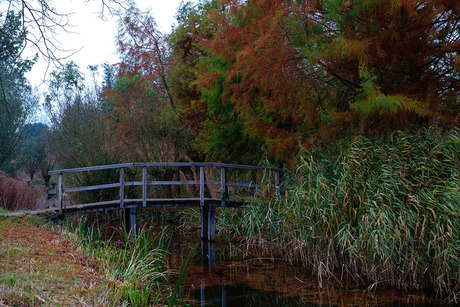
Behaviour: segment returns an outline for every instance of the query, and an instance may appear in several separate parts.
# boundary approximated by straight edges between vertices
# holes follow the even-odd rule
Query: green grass
[[[456,129],[446,136],[434,129],[413,133],[398,132],[385,139],[356,137],[343,147],[338,155],[319,151],[305,152],[287,184],[284,197],[265,206],[253,206],[242,211],[224,210],[219,216],[218,226],[222,233],[243,238],[246,243],[264,250],[279,251],[286,260],[301,263],[315,272],[321,285],[327,278],[341,282],[346,277],[373,290],[383,285],[405,289],[422,289],[433,290],[448,301],[460,302],[460,130]]]
[[[128,234],[122,231],[122,240],[103,240],[101,232],[103,227],[96,225],[86,225],[82,219],[73,229],[72,234],[73,240],[83,247],[84,251],[93,258],[100,259],[100,269],[105,277],[117,285],[116,290],[118,296],[133,306],[165,305],[174,306],[183,304],[186,270],[195,252],[191,248],[183,258],[183,263],[178,271],[169,269],[166,258],[171,240],[162,232],[156,234],[150,229],[140,229],[136,235]]]

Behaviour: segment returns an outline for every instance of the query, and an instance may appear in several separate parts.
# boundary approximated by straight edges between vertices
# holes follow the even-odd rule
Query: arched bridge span
[[[57,170],[49,171],[50,176],[58,176],[58,184],[56,192],[56,207],[61,215],[65,215],[78,213],[103,212],[120,209],[124,209],[127,225],[131,230],[135,230],[136,213],[138,208],[155,207],[201,207],[201,235],[202,239],[215,240],[215,212],[217,207],[239,207],[255,202],[228,193],[231,187],[242,187],[252,189],[258,189],[268,183],[274,187],[274,194],[279,194],[282,169],[276,168],[221,163],[165,162],[161,163],[151,162],[149,163],[128,163]],[[105,171],[110,170],[119,174],[119,179],[115,182],[94,185],[65,187],[66,176],[83,176],[91,172]],[[106,189],[118,189],[117,199],[104,200],[79,204],[68,204],[64,196],[70,193],[89,191],[101,191]],[[190,197],[156,197],[155,193],[148,193],[148,187],[154,187],[177,186],[192,186],[197,187],[197,195]],[[168,169],[176,172],[173,180],[152,180],[149,176],[149,171],[154,173],[157,169]],[[243,172],[259,173],[248,177],[252,180],[245,182],[247,175],[232,176],[235,180],[229,180],[229,172],[236,174]],[[192,170],[194,175],[192,180],[184,179],[184,169]],[[209,190],[210,185],[218,188],[218,197],[211,197]],[[130,180],[126,173],[137,174],[137,180]],[[217,174],[219,180],[214,180]],[[142,187],[135,189],[128,187]]]

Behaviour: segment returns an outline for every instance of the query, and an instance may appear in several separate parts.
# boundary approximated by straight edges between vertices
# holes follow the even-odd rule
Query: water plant
[[[113,281],[120,300],[128,302],[133,306],[146,306],[164,304],[171,306],[182,304],[184,297],[184,282],[187,268],[195,252],[191,249],[185,256],[178,272],[168,268],[167,256],[171,239],[164,231],[156,233],[150,228],[140,228],[136,234],[127,233],[120,229],[111,228],[113,232],[110,238],[103,238],[101,230],[108,226],[95,224],[87,225],[85,219],[80,219],[76,226],[72,226],[74,238],[91,257],[100,260],[98,266],[108,280]],[[121,238],[116,241],[115,237]],[[118,236],[116,232],[121,232]]]

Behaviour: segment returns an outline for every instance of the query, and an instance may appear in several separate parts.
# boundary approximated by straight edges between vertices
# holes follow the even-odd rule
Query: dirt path
[[[30,216],[10,217],[2,216],[0,220],[0,306],[32,306],[41,305],[54,306],[58,305],[67,306],[106,306],[115,305],[110,300],[110,293],[113,286],[96,271],[97,263],[81,252],[68,240],[49,230],[35,218]]]

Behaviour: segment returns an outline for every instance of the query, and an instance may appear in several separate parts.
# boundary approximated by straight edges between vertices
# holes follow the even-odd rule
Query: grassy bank
[[[42,305],[53,306],[64,305],[83,306],[87,305],[98,306],[113,306],[119,300],[115,293],[113,283],[107,279],[97,269],[97,261],[86,255],[68,240],[62,236],[50,230],[37,217],[24,216],[22,217],[0,217],[0,305],[13,306],[31,306]]]
[[[23,217],[0,217],[0,304],[30,306],[45,304],[49,305],[114,306],[122,306],[181,305],[184,295],[183,290],[187,265],[193,255],[191,249],[187,254],[179,271],[170,270],[165,260],[168,249],[168,242],[161,233],[155,236],[148,230],[142,230],[135,238],[125,235],[123,240],[102,240],[101,228],[93,225],[86,225],[82,220],[74,225],[61,228],[52,228],[35,217]]]
[[[271,253],[281,254],[287,260],[300,263],[316,272],[320,283],[330,279],[340,282],[344,277],[351,278],[373,290],[381,285],[407,289],[421,289],[434,290],[442,297],[454,302],[460,302],[460,130],[455,130],[446,136],[433,129],[412,134],[399,132],[385,139],[358,137],[341,147],[340,153],[305,152],[297,168],[291,175],[282,198],[268,206],[254,206],[241,211],[231,210],[225,211],[220,215],[218,224],[223,232],[230,236],[241,236],[248,244]]]

